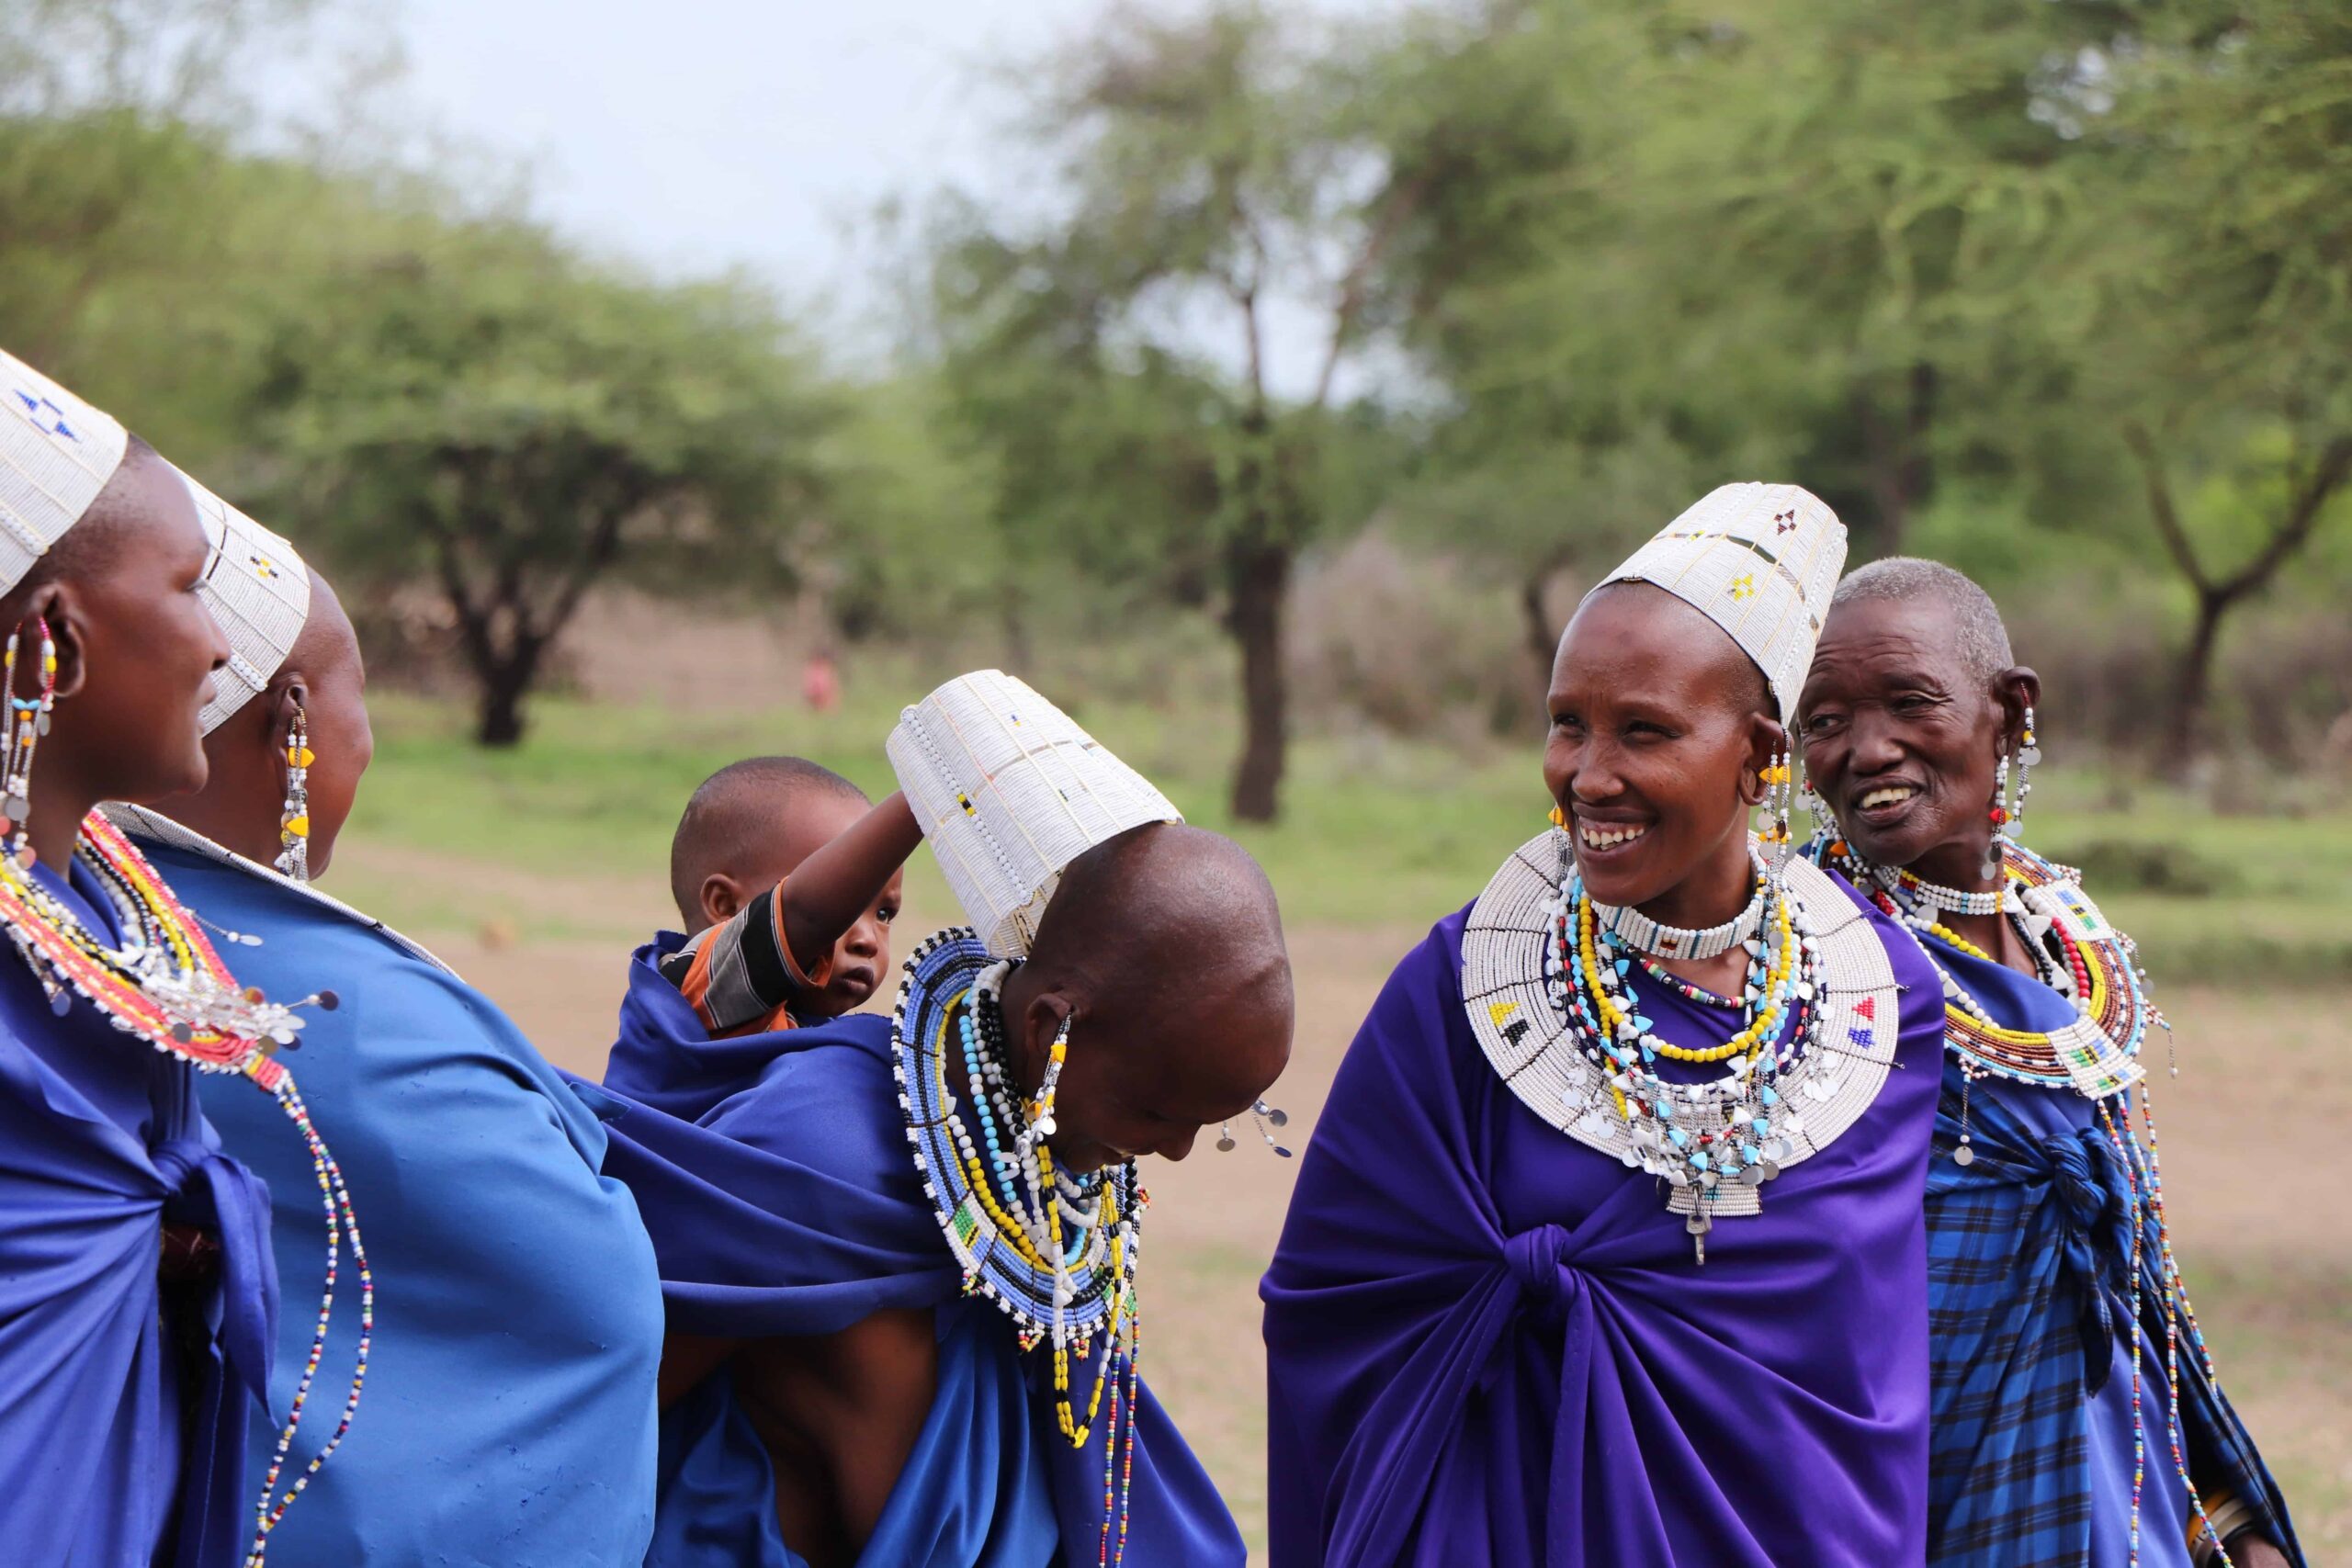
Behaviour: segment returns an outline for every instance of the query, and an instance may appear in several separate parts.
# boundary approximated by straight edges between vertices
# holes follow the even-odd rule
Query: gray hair
[[[1941,562],[1918,558],[1891,557],[1861,566],[1839,580],[1833,593],[1832,608],[1849,603],[1869,601],[1910,602],[1930,599],[1949,610],[1957,630],[1957,649],[1970,676],[1987,682],[2015,663],[2011,644],[1997,606],[1984,590],[1965,574]]]

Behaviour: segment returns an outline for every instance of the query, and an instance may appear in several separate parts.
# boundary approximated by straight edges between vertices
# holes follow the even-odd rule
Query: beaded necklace
[[[2188,1469],[2179,1415],[2179,1350],[2184,1335],[2205,1377],[2218,1387],[2219,1376],[2181,1276],[2164,1210],[2155,1125],[2139,1052],[2150,1022],[2170,1027],[2147,995],[2146,978],[2130,938],[2107,922],[2080,887],[2080,876],[2004,836],[1997,839],[2004,886],[1984,893],[1961,892],[1866,863],[1841,840],[1816,840],[1815,860],[1832,859],[1889,914],[1934,941],[1919,943],[1941,974],[1946,998],[1945,1043],[1962,1074],[1962,1129],[1949,1155],[1966,1168],[1976,1158],[1968,1129],[1969,1088],[1987,1075],[2041,1088],[2068,1087],[2094,1102],[2099,1125],[2127,1174],[2130,1256],[2134,1460],[2129,1562],[2137,1568],[2146,1470],[2141,1348],[2143,1239],[2152,1221],[2156,1247],[2154,1268],[2165,1316],[2168,1445],[2177,1478],[2224,1567],[2230,1563]],[[1937,953],[1938,942],[1988,963],[1999,961],[1936,918],[1942,913],[2005,914],[2035,964],[2038,978],[2074,1004],[2075,1022],[2050,1033],[2003,1029],[1954,976]],[[2145,1130],[2142,1136],[2132,1123],[2135,1106]]]
[[[2137,1058],[2150,1023],[2163,1021],[2147,998],[2143,976],[2127,939],[2107,923],[2071,874],[2012,840],[2003,840],[2004,887],[1980,895],[1935,886],[1906,872],[1870,865],[1839,840],[1824,850],[1883,909],[1915,931],[1971,956],[1998,962],[1953,931],[1939,918],[1964,899],[1974,901],[1968,913],[2003,912],[2036,964],[2038,977],[2074,1004],[2077,1015],[2064,1027],[2048,1032],[2008,1029],[1999,1024],[1938,954],[1934,942],[1922,944],[1938,968],[1946,999],[1946,1045],[1962,1068],[1964,1087],[1985,1075],[2038,1087],[2067,1087],[2096,1101],[2120,1092],[2145,1077]],[[1964,1135],[1954,1155],[1963,1166],[1974,1157]]]
[[[1718,1191],[1730,1181],[1755,1190],[1777,1176],[1803,1125],[1799,1112],[1781,1108],[1778,1078],[1812,1041],[1815,956],[1809,933],[1769,878],[1760,878],[1751,909],[1770,911],[1774,946],[1750,939],[1743,1027],[1721,1045],[1706,1048],[1679,1047],[1656,1035],[1630,981],[1631,955],[1639,952],[1622,922],[1596,941],[1597,908],[1572,870],[1562,890],[1557,922],[1561,1009],[1588,1059],[1608,1069],[1613,1104],[1630,1127],[1639,1164],[1695,1201],[1685,1224],[1701,1264]],[[1712,1083],[1676,1083],[1658,1075],[1659,1056],[1693,1064],[1730,1063],[1723,1077]],[[1671,931],[1665,938],[1678,953],[1684,947]],[[1714,930],[1728,933],[1746,918]]]
[[[1717,1045],[1681,1047],[1657,1035],[1641,1000],[1642,984],[1682,984],[1650,967],[1633,978],[1645,954],[1620,931],[1610,931],[1577,874],[1568,838],[1557,829],[1525,845],[1496,874],[1464,927],[1463,986],[1466,1010],[1488,1062],[1521,1101],[1570,1137],[1661,1179],[1669,1211],[1683,1217],[1700,1264],[1715,1221],[1760,1212],[1762,1189],[1788,1168],[1828,1146],[1873,1100],[1894,1058],[1897,995],[1885,953],[1860,911],[1818,870],[1800,861],[1765,872],[1739,998],[1701,998],[1739,1016],[1739,1026]],[[1724,1068],[1711,1081],[1677,1082],[1658,1071],[1659,1058]]]
[[[1001,988],[1015,963],[993,958],[970,929],[952,929],[931,936],[910,955],[893,1021],[893,1068],[908,1138],[937,1221],[963,1271],[963,1293],[985,1296],[1013,1320],[1023,1354],[1051,1342],[1057,1424],[1072,1447],[1084,1448],[1108,1399],[1109,1425],[1104,1440],[1104,1513],[1097,1563],[1123,1562],[1127,1532],[1139,1376],[1139,1312],[1136,1287],[1142,1212],[1148,1201],[1131,1160],[1080,1178],[1056,1168],[1047,1141],[1057,1128],[1052,1106],[1067,1048],[1068,1025],[1053,1044],[1037,1095],[1024,1100],[1017,1089],[1001,1006]],[[1091,1359],[1098,1333],[1106,1343],[1081,1419],[1072,1385],[1071,1361]]]
[[[1660,924],[1636,908],[1593,905],[1602,925],[1611,937],[1638,953],[1686,960],[1706,960],[1728,953],[1735,944],[1751,943],[1764,926],[1769,880],[1760,850],[1751,843],[1749,852],[1756,877],[1753,897],[1731,920],[1705,930],[1687,930]]]
[[[85,925],[73,908],[33,879],[19,814],[16,842],[0,858],[0,922],[61,1017],[70,1011],[76,994],[90,1002],[115,1027],[202,1071],[241,1074],[276,1100],[300,1134],[312,1156],[325,1213],[328,1244],[325,1287],[306,1362],[266,1472],[246,1563],[260,1568],[271,1533],[348,1432],[365,1382],[373,1325],[373,1281],[345,1179],[276,1050],[294,1044],[302,1021],[294,1008],[313,1003],[331,1011],[337,1002],[330,991],[290,1006],[268,1002],[257,989],[239,988],[199,925],[113,823],[95,811],[81,825],[74,858],[92,873],[124,933],[121,946],[111,946]],[[361,1281],[360,1329],[353,1373],[336,1428],[281,1497],[277,1490],[323,1355],[345,1235]],[[21,778],[11,774],[12,806],[21,802]]]

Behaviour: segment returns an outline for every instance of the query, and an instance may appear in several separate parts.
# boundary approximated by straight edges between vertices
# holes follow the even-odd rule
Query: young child
[[[889,927],[900,906],[901,866],[922,837],[901,795],[895,792],[877,807],[849,780],[803,758],[775,756],[741,761],[710,776],[692,795],[673,840],[671,885],[688,942],[657,959],[658,971],[687,998],[713,1039],[783,1030],[854,1011],[871,997],[888,971]]]

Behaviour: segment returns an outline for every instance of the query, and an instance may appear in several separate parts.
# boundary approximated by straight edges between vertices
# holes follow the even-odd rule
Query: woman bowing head
[[[1928,1405],[1922,1192],[1938,1043],[1931,976],[1913,943],[1830,875],[1786,857],[1787,717],[1844,555],[1844,531],[1822,503],[1793,486],[1724,486],[1668,526],[1587,598],[1562,639],[1552,682],[1544,773],[1554,820],[1398,966],[1351,1047],[1311,1143],[1264,1295],[1270,1364],[1272,1543],[1276,1563],[1728,1565],[1917,1563],[1923,1555]]]

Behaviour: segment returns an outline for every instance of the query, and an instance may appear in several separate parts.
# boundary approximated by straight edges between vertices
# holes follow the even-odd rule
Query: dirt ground
[[[2337,1562],[2352,1544],[2352,1231],[2332,1179],[2290,1187],[2281,1168],[2323,1169],[2352,1113],[2352,1083],[2341,1070],[2352,1048],[2352,994],[2319,991],[2263,996],[2186,988],[2166,996],[2179,1038],[2180,1077],[2167,1080],[2157,1039],[2154,1094],[2170,1216],[2203,1324],[2232,1396],[2283,1480],[2313,1562]],[[1245,1139],[1239,1151],[1220,1156],[1204,1143],[1188,1162],[1151,1170],[1153,1247],[1145,1281],[1148,1374],[1206,1460],[1253,1540],[1261,1536],[1264,1506],[1262,1375],[1255,1284],[1278,1233],[1295,1168]],[[435,942],[446,957],[509,1009],[554,1061],[591,1076],[601,1071],[629,940],[486,944],[477,937]],[[1272,1098],[1292,1114],[1288,1141],[1302,1148],[1350,1037],[1392,964],[1422,931],[1308,927],[1291,933],[1299,989],[1300,1033],[1291,1069]],[[921,933],[928,911],[910,911],[901,930]]]

